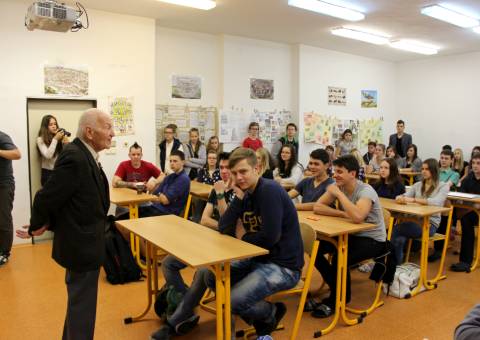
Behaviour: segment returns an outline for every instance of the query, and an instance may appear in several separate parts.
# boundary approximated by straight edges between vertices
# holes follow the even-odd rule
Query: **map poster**
[[[52,65],[44,65],[44,94],[73,96],[83,96],[88,95],[89,80],[88,73],[88,69],[85,67],[72,67]]]
[[[201,78],[197,76],[192,76],[172,75],[172,98],[191,99],[201,99]]]

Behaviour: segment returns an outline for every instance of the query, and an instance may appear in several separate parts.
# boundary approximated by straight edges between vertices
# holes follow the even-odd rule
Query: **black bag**
[[[107,277],[107,281],[113,284],[122,284],[134,281],[139,281],[142,276],[142,272],[135,260],[133,256],[128,243],[122,236],[116,228],[113,216],[109,216],[109,224],[105,232],[105,241],[106,249],[105,260],[103,266]]]

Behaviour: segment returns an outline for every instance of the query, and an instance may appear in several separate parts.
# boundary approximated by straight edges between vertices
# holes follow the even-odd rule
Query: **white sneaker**
[[[9,259],[9,255],[2,254],[1,256],[0,254],[0,266],[1,266],[7,263]]]

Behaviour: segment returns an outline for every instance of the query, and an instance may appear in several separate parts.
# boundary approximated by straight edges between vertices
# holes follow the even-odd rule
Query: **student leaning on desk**
[[[439,181],[439,174],[438,161],[432,158],[425,160],[422,164],[422,174],[423,180],[408,188],[407,192],[403,195],[397,196],[396,201],[401,204],[414,203],[425,205],[444,206],[449,190],[448,184]],[[392,240],[396,255],[397,260],[400,264],[403,260],[403,251],[406,241],[411,238],[415,239],[422,236],[422,228],[417,222],[407,221],[399,224],[393,229]],[[439,226],[441,218],[440,213],[430,216],[430,223],[429,236],[433,236]]]
[[[253,324],[258,336],[268,335],[274,330],[286,312],[286,306],[282,303],[265,302],[265,298],[279,291],[294,287],[300,278],[302,268],[304,263],[302,242],[297,212],[291,200],[284,189],[274,181],[260,177],[256,168],[257,160],[254,150],[239,147],[230,155],[229,164],[234,183],[235,197],[219,221],[219,231],[268,250],[269,254],[263,256],[236,261],[231,264],[231,305],[232,313]],[[164,326],[150,337],[155,340],[166,339],[188,332],[199,321],[194,311],[207,287],[215,288],[215,278],[213,273],[205,268],[197,271],[192,284],[174,313],[167,320]],[[236,223],[240,219],[241,223]]]
[[[350,236],[348,242],[348,262],[349,266],[380,255],[384,252],[386,244],[386,233],[382,209],[380,205],[378,196],[371,186],[362,182],[356,178],[359,167],[358,161],[351,155],[345,155],[333,161],[335,183],[328,186],[325,194],[314,204],[314,213],[324,215],[342,217],[350,219],[357,223],[367,222],[376,225],[371,229],[362,231]],[[320,318],[331,316],[335,310],[338,254],[334,244],[321,240],[319,250],[321,254],[316,257],[315,265],[330,289],[330,295],[319,303],[309,301],[308,306],[313,309],[312,316]],[[347,271],[346,294],[346,303],[350,301],[351,296],[350,287],[350,275]],[[323,254],[334,253],[331,263]],[[330,207],[338,199],[340,210]]]

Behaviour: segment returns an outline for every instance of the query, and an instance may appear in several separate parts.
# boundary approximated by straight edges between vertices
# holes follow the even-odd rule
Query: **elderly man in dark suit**
[[[107,212],[109,208],[109,186],[108,181],[98,161],[98,152],[110,147],[114,133],[110,116],[97,109],[90,109],[83,113],[79,121],[77,137],[74,141],[66,146],[56,161],[53,174],[43,188],[36,194],[31,213],[30,225],[23,227],[29,231],[18,230],[17,235],[22,238],[40,235],[47,229],[54,232],[52,256],[57,263],[66,269],[66,283],[68,296],[67,309],[63,332],[63,340],[93,339],[96,315],[97,295],[99,271],[104,259],[104,234]]]
[[[400,157],[405,157],[409,145],[413,143],[411,135],[404,132],[405,124],[403,120],[398,120],[396,125],[397,133],[389,136],[389,142],[388,146],[392,146],[395,147],[397,152]]]

